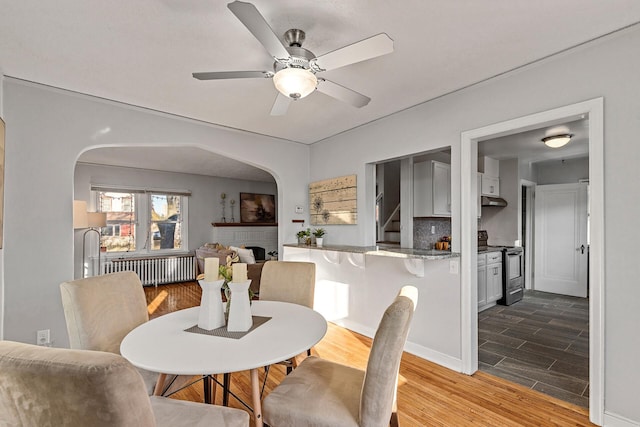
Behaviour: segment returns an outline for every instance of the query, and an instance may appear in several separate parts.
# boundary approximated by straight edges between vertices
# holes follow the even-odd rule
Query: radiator
[[[196,280],[196,260],[194,255],[187,255],[185,256],[180,256],[145,258],[116,259],[107,261],[103,264],[103,274],[125,271],[134,271],[139,277],[143,285],[154,285],[190,281]]]

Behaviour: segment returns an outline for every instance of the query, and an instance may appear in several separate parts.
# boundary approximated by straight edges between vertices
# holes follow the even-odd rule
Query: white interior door
[[[542,185],[536,186],[535,201],[535,246],[534,289],[541,291],[587,298],[588,257],[587,228],[587,183],[582,183],[570,184]]]

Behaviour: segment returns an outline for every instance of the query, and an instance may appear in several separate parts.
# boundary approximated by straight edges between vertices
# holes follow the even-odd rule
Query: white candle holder
[[[250,279],[242,282],[229,282],[228,285],[231,292],[231,298],[227,326],[227,330],[231,332],[246,332],[252,327],[253,323],[248,292],[251,281]]]
[[[203,280],[198,281],[202,289],[202,294],[198,319],[198,327],[205,330],[212,330],[221,327],[225,325],[225,321],[221,293],[221,289],[224,283],[224,279],[215,281],[207,282]]]

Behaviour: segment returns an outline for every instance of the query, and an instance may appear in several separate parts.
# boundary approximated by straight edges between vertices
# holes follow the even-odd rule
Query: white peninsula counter
[[[316,266],[316,283],[314,308],[332,322],[369,337],[373,337],[383,312],[403,285],[410,284],[418,288],[419,298],[405,350],[426,359],[461,372],[461,351],[459,333],[461,321],[460,310],[460,294],[459,253],[448,251],[392,248],[371,246],[326,245],[319,247],[312,245],[284,244],[282,260],[315,262]]]

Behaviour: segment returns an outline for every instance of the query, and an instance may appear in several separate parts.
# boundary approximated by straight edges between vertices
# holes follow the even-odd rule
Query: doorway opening
[[[477,161],[480,142],[565,123],[575,120],[589,119],[588,137],[590,196],[589,200],[590,214],[589,228],[590,240],[590,262],[588,268],[590,280],[590,296],[588,304],[589,320],[588,332],[589,338],[589,405],[591,422],[602,424],[604,405],[603,399],[604,389],[604,344],[603,253],[604,249],[603,182],[603,102],[600,98],[531,115],[462,133],[461,156],[461,250],[463,254],[473,254],[477,252],[477,242],[475,238],[478,230],[477,211]],[[478,370],[478,359],[477,270],[477,260],[475,255],[461,258],[463,305],[462,315],[463,333],[462,351],[463,370],[470,374]],[[516,199],[519,203],[522,196],[520,182],[515,186],[520,194]],[[520,224],[514,228],[518,234],[523,226]],[[532,272],[530,264],[527,276]]]

